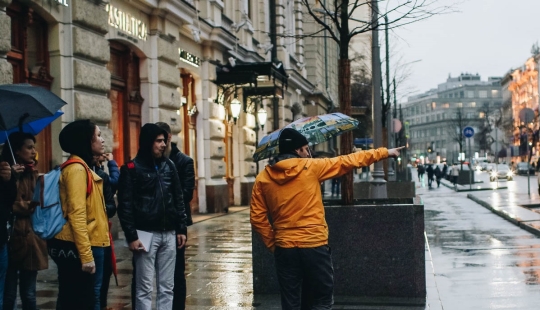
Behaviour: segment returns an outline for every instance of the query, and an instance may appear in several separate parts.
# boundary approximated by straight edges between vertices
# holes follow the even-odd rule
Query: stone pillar
[[[180,85],[180,73],[177,67],[179,59],[178,48],[174,39],[159,36],[156,38],[157,56],[157,74],[158,82],[157,87],[158,95],[159,121],[167,123],[170,125],[173,137],[173,142],[178,143],[178,134],[182,128],[180,117],[177,113],[181,103],[180,95],[177,90]]]
[[[110,59],[109,41],[104,37],[108,31],[108,15],[103,5],[96,5],[94,1],[72,1],[72,54],[73,82],[71,90],[73,98],[72,113],[72,119],[67,121],[82,119],[90,119],[100,127],[106,146],[106,151],[112,151],[113,135],[111,130],[106,127],[112,118],[111,103],[107,96],[110,90],[111,80],[110,73],[106,67]],[[64,54],[65,58],[61,61],[64,66],[68,67],[70,53],[66,50]],[[65,80],[64,86],[68,86],[69,82]]]
[[[11,3],[11,0],[0,0],[0,84],[11,84],[13,81],[13,74],[12,65],[7,61],[6,56],[11,48],[11,18],[7,15],[5,10],[7,6]]]
[[[257,136],[255,130],[255,115],[248,113],[244,113],[245,119],[245,124],[242,128],[241,139],[241,145],[238,156],[238,160],[240,165],[240,187],[241,199],[240,204],[244,206],[250,204],[252,190],[256,174],[256,164],[253,160],[253,155],[255,151],[257,142]]]

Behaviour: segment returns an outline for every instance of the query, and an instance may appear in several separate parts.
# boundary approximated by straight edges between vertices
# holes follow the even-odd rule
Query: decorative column
[[[98,4],[94,1],[83,0],[71,2],[72,14],[72,27],[64,34],[69,39],[69,30],[71,30],[73,46],[71,52],[69,46],[64,46],[64,50],[60,49],[62,66],[67,67],[72,59],[73,77],[73,86],[67,79],[63,79],[62,87],[72,88],[73,99],[72,114],[73,119],[67,121],[82,119],[89,119],[96,123],[100,128],[108,151],[112,151],[113,139],[112,131],[105,126],[110,122],[112,116],[111,103],[107,96],[110,90],[111,76],[106,66],[110,59],[109,44],[105,37],[108,31],[108,14],[105,10],[104,4]]]
[[[6,8],[11,2],[11,0],[0,0],[0,84],[11,84],[13,81],[13,74],[12,65],[7,61],[6,56],[11,48],[11,19],[6,13]]]

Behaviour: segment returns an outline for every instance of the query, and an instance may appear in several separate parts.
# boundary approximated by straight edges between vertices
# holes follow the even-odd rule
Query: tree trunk
[[[388,140],[388,131],[387,127],[382,127],[382,144],[383,146],[388,148],[389,147]],[[387,182],[388,180],[388,166],[389,162],[388,160],[384,160],[383,162],[382,160],[383,166],[383,168],[385,176],[384,178]]]
[[[339,101],[342,113],[349,116],[351,115],[351,93],[350,60],[343,57],[339,59],[339,65],[338,78],[339,84],[338,88],[339,96]],[[342,176],[341,186],[342,202],[345,205],[353,205],[353,172],[351,171]],[[353,135],[351,130],[350,132],[345,133],[340,136],[340,145],[341,155],[349,154],[352,152],[353,140]]]

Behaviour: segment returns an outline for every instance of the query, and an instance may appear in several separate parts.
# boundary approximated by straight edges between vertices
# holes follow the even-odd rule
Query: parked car
[[[508,181],[512,181],[513,179],[513,173],[509,166],[505,164],[499,164],[495,166],[494,167],[490,174],[490,182],[494,182],[498,179],[507,179]]]
[[[531,165],[525,162],[521,162],[517,164],[517,166],[516,173],[519,175],[527,175],[527,170],[530,176],[535,174],[535,168]]]

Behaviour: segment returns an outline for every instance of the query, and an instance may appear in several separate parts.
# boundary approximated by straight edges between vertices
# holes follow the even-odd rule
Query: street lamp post
[[[381,73],[380,52],[378,28],[379,23],[378,20],[378,0],[371,0],[373,33],[372,36],[372,66],[373,74],[372,85],[373,115],[374,147],[377,148],[382,146],[382,127],[381,120],[382,112],[381,89]],[[370,194],[370,198],[381,199],[387,199],[387,190],[382,161],[379,161],[374,164],[373,180],[371,181]]]

